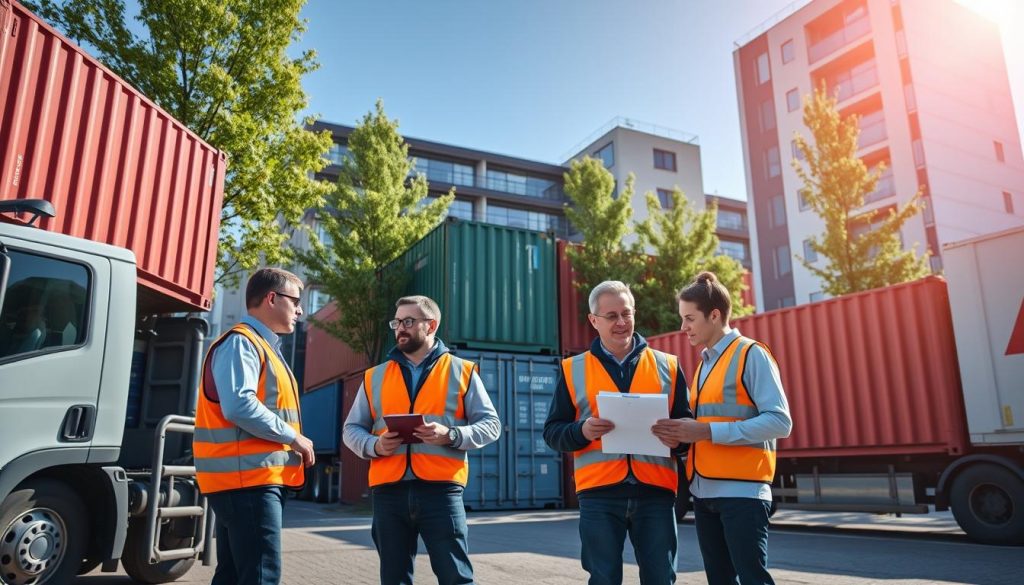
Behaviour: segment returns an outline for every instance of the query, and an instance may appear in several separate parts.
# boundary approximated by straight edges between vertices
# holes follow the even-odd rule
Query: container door
[[[512,418],[505,423],[511,426],[511,435],[506,442],[510,469],[506,475],[509,486],[510,508],[532,508],[555,507],[562,505],[562,478],[561,469],[563,457],[549,448],[543,439],[543,430],[558,379],[559,359],[545,356],[514,356],[506,363],[512,380],[508,396]]]

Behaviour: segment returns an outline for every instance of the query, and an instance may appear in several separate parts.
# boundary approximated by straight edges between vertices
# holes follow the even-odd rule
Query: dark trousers
[[[767,541],[769,520],[770,502],[752,498],[714,498],[704,499],[694,498],[694,511],[697,536],[709,585],[775,585],[767,568]]]
[[[579,499],[580,513],[579,528],[582,546],[581,559],[583,568],[590,574],[589,585],[620,585],[623,578],[623,549],[627,532],[632,543],[639,567],[640,581],[642,585],[662,585],[676,582],[677,529],[674,508],[674,496],[667,493],[663,495],[632,498],[606,497],[583,497]]]
[[[439,585],[473,584],[473,570],[468,554],[468,530],[463,500],[463,489],[460,485],[412,480],[373,488],[373,501],[372,537],[379,555],[381,585],[409,585],[413,583],[414,561],[418,548],[418,537],[422,537],[428,553],[431,566]]]
[[[211,585],[278,585],[281,575],[281,534],[283,511],[286,498],[285,488],[278,486],[269,486],[209,494],[207,498],[215,514],[217,565]]]

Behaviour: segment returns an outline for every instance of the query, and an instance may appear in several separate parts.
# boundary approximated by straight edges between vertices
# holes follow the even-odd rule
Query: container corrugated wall
[[[342,445],[339,456],[341,465],[340,501],[347,504],[369,503],[369,488],[368,483],[369,461],[362,459],[346,447]],[[363,380],[363,372],[357,372],[346,376],[341,382],[343,391],[342,408],[342,422],[348,416]]]
[[[424,294],[438,302],[442,315],[439,337],[451,347],[499,351],[555,354],[558,350],[558,334],[555,244],[554,238],[546,233],[458,220],[450,218],[413,246],[395,264],[410,272],[411,279],[405,294]]]
[[[543,356],[489,352],[459,351],[455,354],[477,363],[482,381],[506,431],[497,441],[481,449],[469,451],[469,481],[464,494],[464,504],[472,510],[502,510],[559,507],[563,506],[563,455],[548,448],[543,438],[543,428],[557,382],[561,359],[556,356]]]
[[[779,458],[920,454],[927,453],[962,454],[967,445],[963,404],[946,283],[937,276],[826,301],[740,318],[732,324],[745,335],[766,343],[777,359],[793,418],[793,434],[779,442]],[[689,381],[695,370],[696,352],[680,332],[651,337],[651,347],[679,355]]]
[[[557,243],[558,273],[558,301],[560,342],[559,353],[565,356],[578,354],[588,350],[592,341],[597,335],[585,316],[580,315],[579,306],[586,301],[573,284],[575,274],[571,264],[566,254],[567,247],[573,244],[560,239]]]
[[[19,4],[0,2],[0,153],[0,199],[44,198],[55,205],[57,216],[40,224],[45,229],[131,249],[136,255],[140,288],[139,302],[142,313],[210,309],[226,163],[226,157]]]
[[[319,387],[330,381],[345,377],[352,373],[362,371],[370,366],[364,355],[355,351],[346,344],[313,324],[309,323],[306,337],[304,378],[303,387],[305,391]],[[339,319],[339,313],[336,301],[332,301],[313,315],[320,321],[329,322]]]

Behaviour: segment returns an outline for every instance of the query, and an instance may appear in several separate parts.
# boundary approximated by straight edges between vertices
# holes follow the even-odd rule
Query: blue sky
[[[745,199],[746,193],[732,58],[734,41],[789,4],[788,0],[312,0],[302,12],[310,25],[299,46],[317,50],[321,67],[302,81],[310,100],[309,111],[332,123],[354,124],[381,97],[389,116],[399,118],[403,135],[554,163],[562,162],[571,149],[617,115],[697,134],[701,139],[704,191]],[[1024,41],[1007,38],[1004,25],[1004,44],[1019,123],[1024,117]],[[1024,10],[1008,9],[1024,21]]]

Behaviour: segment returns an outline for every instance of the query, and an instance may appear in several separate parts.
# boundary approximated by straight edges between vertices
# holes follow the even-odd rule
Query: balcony
[[[893,174],[891,168],[887,168],[883,173],[879,179],[875,190],[865,195],[864,200],[865,205],[896,195],[895,184]]]
[[[494,191],[560,202],[565,201],[564,191],[561,185],[552,181],[538,178],[497,171],[488,170],[485,183],[485,188]]]
[[[417,158],[414,172],[424,175],[429,182],[437,182],[460,186],[475,186],[474,170],[471,166],[443,161],[439,161],[423,158]]]
[[[881,111],[876,111],[861,117],[858,121],[860,132],[858,139],[858,149],[863,149],[881,142],[887,139],[887,131],[884,117]]]
[[[879,85],[878,71],[873,58],[872,60],[857,66],[838,75],[833,79],[829,81],[829,85],[834,87],[837,94],[837,101],[842,102],[850,98],[875,87]]]
[[[808,61],[812,64],[830,55],[852,42],[865,36],[871,32],[870,21],[866,10],[860,10],[850,14],[851,16],[842,27],[808,44]]]

